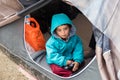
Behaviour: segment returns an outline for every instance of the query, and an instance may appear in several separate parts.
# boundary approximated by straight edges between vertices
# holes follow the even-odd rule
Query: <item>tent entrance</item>
[[[82,13],[76,8],[65,3],[61,1],[52,1],[52,2],[45,6],[31,13],[30,12],[30,16],[36,19],[40,26],[40,30],[41,30],[46,40],[47,41],[50,36],[50,27],[52,15],[58,13],[64,13],[68,15],[75,25],[77,29],[77,33],[81,38],[83,42],[84,46],[84,53],[85,53],[89,52],[90,48],[89,47],[89,43],[91,38],[92,32],[92,25]],[[30,47],[27,43],[26,46],[27,50],[29,54],[29,55],[36,63],[37,64],[41,67],[45,69],[47,71],[51,73],[52,73],[51,68],[50,70],[48,63],[47,65],[44,51],[40,52],[31,52],[30,48],[31,46]],[[79,72],[81,72],[83,68],[85,69],[85,67],[89,64],[93,57],[92,57],[88,59],[85,59],[85,63],[84,67],[81,68],[78,73],[77,75],[81,73]],[[76,76],[76,74],[75,74],[72,76],[70,77]],[[35,58],[37,57],[38,59]]]

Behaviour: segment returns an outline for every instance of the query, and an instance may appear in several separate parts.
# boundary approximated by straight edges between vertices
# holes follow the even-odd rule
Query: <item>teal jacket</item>
[[[82,42],[80,38],[76,35],[76,31],[75,27],[72,22],[67,15],[66,15],[62,13],[58,14],[53,15],[51,25],[51,33],[52,35],[47,42],[46,45],[47,57],[46,55],[47,63],[50,64],[56,64],[62,67],[62,66],[66,66],[66,61],[69,60],[73,60],[80,63],[83,62],[84,59],[83,48]],[[63,24],[68,24],[72,25],[72,27],[70,33],[69,39],[66,41],[63,40],[56,35],[54,31],[55,31],[55,29],[59,26]]]

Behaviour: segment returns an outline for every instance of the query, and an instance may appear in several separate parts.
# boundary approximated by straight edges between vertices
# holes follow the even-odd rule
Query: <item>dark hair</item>
[[[63,24],[59,26],[66,25],[68,25],[71,29],[72,25],[70,24]]]
[[[70,29],[72,26],[71,24],[70,24],[63,24],[59,26],[67,25]],[[56,31],[57,27],[54,31],[55,31],[56,34]]]

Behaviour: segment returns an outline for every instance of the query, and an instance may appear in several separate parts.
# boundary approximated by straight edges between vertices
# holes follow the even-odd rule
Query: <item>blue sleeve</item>
[[[83,62],[84,58],[84,53],[82,41],[77,35],[77,40],[73,53],[73,60],[80,63]]]
[[[61,66],[61,67],[66,65],[66,61],[67,61],[65,58],[65,56],[63,56],[59,53],[57,49],[54,45],[54,43],[53,43],[49,41],[48,43],[47,41],[46,48],[47,54],[46,59],[47,57],[47,63],[50,64],[55,64]]]

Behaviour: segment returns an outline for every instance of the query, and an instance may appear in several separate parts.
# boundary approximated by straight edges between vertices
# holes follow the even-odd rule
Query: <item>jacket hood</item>
[[[51,29],[51,34],[54,35],[55,33],[54,34],[55,29],[61,25],[65,24],[69,24],[73,27],[71,27],[70,35],[74,35],[76,32],[76,31],[75,27],[70,19],[66,14],[62,13],[58,14],[56,14],[52,16]]]

